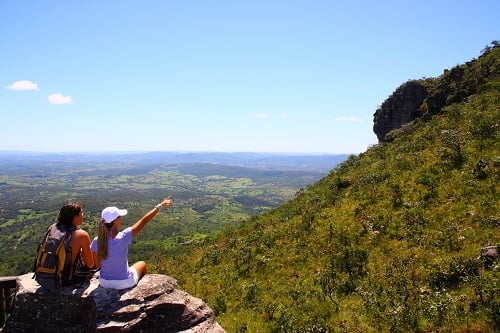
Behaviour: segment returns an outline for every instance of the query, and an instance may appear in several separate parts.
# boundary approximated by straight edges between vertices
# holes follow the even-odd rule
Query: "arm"
[[[75,235],[77,239],[77,243],[78,251],[75,252],[74,256],[81,251],[83,257],[86,265],[88,268],[92,268],[95,266],[94,257],[92,252],[90,248],[90,238],[87,232],[82,230],[76,230]]]
[[[169,197],[165,198],[161,203],[157,205],[151,210],[147,213],[132,226],[132,236],[136,236],[149,221],[159,212],[162,207],[171,206],[172,202],[169,195]]]
[[[100,268],[100,261],[96,253],[94,252],[92,252],[92,254],[94,261],[94,267],[96,268]]]
[[[91,241],[90,248],[94,262],[94,268],[100,269],[100,260],[97,253],[97,237],[93,240]]]

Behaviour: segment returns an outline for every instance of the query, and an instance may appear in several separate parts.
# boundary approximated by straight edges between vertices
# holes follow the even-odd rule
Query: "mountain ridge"
[[[115,153],[60,153],[0,151],[0,166],[15,163],[22,165],[37,163],[101,163],[120,163],[124,165],[136,165],[163,164],[167,165],[193,163],[211,163],[224,165],[276,170],[287,170],[329,171],[333,166],[346,159],[350,155],[346,154],[308,153],[299,154],[295,153],[268,153],[236,152],[232,153],[220,152],[192,152],[188,153],[171,151],[157,152]]]

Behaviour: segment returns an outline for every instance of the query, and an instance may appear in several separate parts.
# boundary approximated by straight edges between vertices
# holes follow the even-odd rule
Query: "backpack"
[[[71,238],[71,232],[77,228],[73,225],[68,227],[55,223],[49,227],[43,239],[39,244],[37,250],[37,255],[35,260],[33,269],[34,273],[34,278],[44,289],[55,289],[67,284],[71,281],[74,273],[73,264],[71,261],[71,248],[69,245]]]

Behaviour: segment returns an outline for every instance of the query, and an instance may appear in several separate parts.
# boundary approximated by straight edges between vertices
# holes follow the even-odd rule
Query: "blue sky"
[[[0,150],[45,151],[228,151],[316,153],[359,153],[378,142],[372,130],[374,111],[397,87],[408,80],[439,76],[443,70],[478,57],[485,46],[500,38],[500,0],[345,1],[291,0],[214,1],[122,0],[54,1],[0,0]]]

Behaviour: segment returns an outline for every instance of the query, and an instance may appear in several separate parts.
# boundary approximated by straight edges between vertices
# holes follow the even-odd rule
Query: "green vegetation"
[[[166,192],[176,198],[176,206],[149,225],[133,247],[133,255],[149,257],[150,272],[164,273],[176,277],[181,288],[206,301],[215,312],[219,323],[230,332],[500,332],[500,275],[498,261],[488,262],[479,256],[482,247],[500,244],[500,218],[498,210],[498,191],[500,160],[500,50],[495,42],[479,59],[457,67],[462,75],[459,83],[449,79],[457,69],[446,72],[439,78],[421,80],[436,98],[443,99],[447,106],[430,112],[429,105],[421,105],[423,117],[389,133],[389,140],[372,147],[358,156],[351,156],[323,178],[301,184],[313,184],[296,192],[302,186],[285,186],[295,179],[290,173],[259,172],[242,176],[243,169],[231,168],[210,172],[198,166],[165,166],[142,170],[90,169],[77,173],[58,169],[55,174],[33,172],[31,181],[26,182],[26,176],[2,178],[0,233],[2,247],[0,268],[2,272],[25,272],[31,262],[33,245],[41,230],[54,219],[56,209],[63,199],[77,198],[86,203],[87,221],[91,232],[103,203],[124,206],[130,210],[129,222],[135,220]],[[15,260],[6,264],[13,252]]]
[[[192,246],[188,254],[163,258],[155,265],[156,271],[174,276],[184,290],[207,301],[216,313],[218,322],[229,332],[498,332],[500,328],[500,268],[497,262],[486,264],[479,256],[482,247],[500,244],[500,217],[498,212],[500,98],[500,49],[493,47],[474,63],[461,66],[468,74],[480,67],[475,75],[482,88],[472,91],[465,85],[459,89],[470,95],[462,103],[449,105],[424,121],[417,120],[391,133],[391,140],[372,147],[358,156],[351,156],[322,179],[297,194],[295,198],[279,207],[246,220],[239,226],[230,225],[217,237],[206,238],[203,243]],[[445,93],[447,73],[433,81],[436,88]]]
[[[155,263],[159,258],[182,252],[187,245],[199,242],[208,236],[222,230],[226,224],[235,224],[283,203],[293,197],[297,190],[321,178],[327,172],[270,170],[201,163],[172,165],[156,161],[149,163],[131,161],[122,156],[116,156],[114,161],[96,159],[92,156],[79,157],[75,160],[63,155],[39,158],[21,157],[4,157],[0,163],[0,275],[18,275],[31,271],[37,245],[49,225],[55,221],[58,211],[66,200],[80,201],[85,204],[85,215],[83,227],[93,236],[97,235],[97,226],[101,210],[106,206],[115,205],[129,209],[129,213],[124,221],[124,225],[131,225],[166,195],[174,197],[174,207],[167,209],[156,217],[140,235],[130,248],[130,261],[143,260]]]

